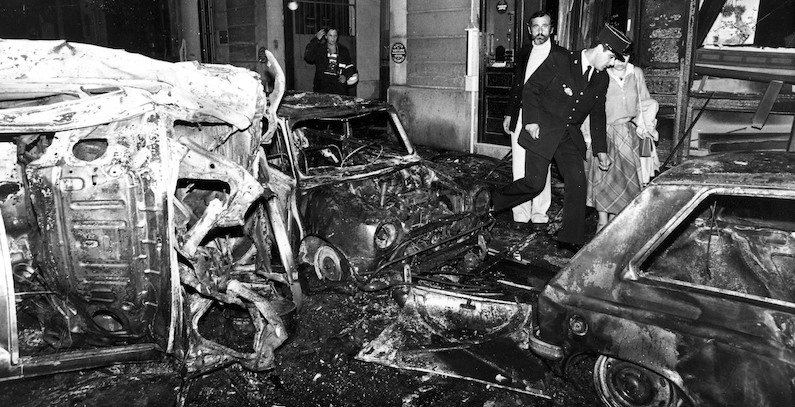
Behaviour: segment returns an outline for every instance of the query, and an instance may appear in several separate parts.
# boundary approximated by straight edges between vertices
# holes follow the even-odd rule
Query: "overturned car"
[[[788,406],[795,405],[795,204],[795,154],[783,152],[729,153],[687,161],[658,177],[551,280],[537,300],[538,325],[530,347],[537,353],[564,366],[582,355],[598,355],[593,372],[597,392],[606,406]]]
[[[184,359],[187,372],[200,372],[237,361],[253,371],[272,367],[274,350],[288,337],[284,319],[300,305],[301,291],[294,279],[293,255],[275,196],[268,188],[269,178],[261,147],[275,128],[263,131],[263,116],[273,123],[283,83],[266,99],[258,74],[231,66],[163,62],[117,50],[60,41],[0,40],[0,297],[0,380],[148,358],[164,352]],[[235,346],[206,337],[202,326],[207,317],[223,312],[248,323],[246,346]],[[272,70],[281,71],[269,53]]]
[[[291,238],[298,250],[299,269],[324,282],[356,281],[363,290],[376,290],[416,278],[422,278],[422,274],[453,262],[453,268],[468,271],[478,266],[486,255],[490,229],[495,220],[488,214],[490,193],[486,183],[443,171],[420,157],[410,142],[395,110],[389,103],[335,95],[287,92],[278,110],[278,129],[266,152],[273,180],[272,187],[289,217],[285,220]]]

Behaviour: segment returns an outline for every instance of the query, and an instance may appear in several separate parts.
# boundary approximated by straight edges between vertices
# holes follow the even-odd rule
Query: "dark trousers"
[[[567,133],[558,146],[553,156],[564,181],[564,198],[563,205],[562,226],[558,233],[557,241],[574,244],[583,244],[585,240],[586,179],[582,154],[575,146]],[[525,162],[525,177],[512,182],[502,189],[494,192],[492,199],[495,212],[502,212],[532,199],[544,190],[549,160],[528,150]]]

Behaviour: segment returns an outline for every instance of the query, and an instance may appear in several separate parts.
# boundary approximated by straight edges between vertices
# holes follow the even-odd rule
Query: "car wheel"
[[[314,261],[315,270],[319,276],[323,276],[323,278],[332,281],[341,281],[345,278],[345,273],[340,255],[338,251],[331,247],[326,245],[322,245],[316,250]]]
[[[597,360],[594,367],[594,384],[601,400],[607,407],[641,407],[645,406],[664,407],[675,407],[679,405],[679,398],[675,386],[667,379],[647,369],[635,364],[605,356],[600,356]]]

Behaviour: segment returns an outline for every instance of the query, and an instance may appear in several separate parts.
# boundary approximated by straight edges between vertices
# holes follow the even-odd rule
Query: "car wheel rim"
[[[325,245],[318,248],[315,257],[315,267],[318,274],[323,276],[326,279],[333,281],[341,281],[343,277],[342,263],[338,254],[337,251],[330,247]]]
[[[642,407],[646,406],[665,407],[672,407],[678,404],[676,392],[671,383],[663,377],[638,365],[600,355],[594,367],[594,378],[596,389],[605,405],[612,407]]]

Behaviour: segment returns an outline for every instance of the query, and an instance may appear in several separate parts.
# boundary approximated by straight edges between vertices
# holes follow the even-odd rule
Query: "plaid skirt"
[[[607,171],[603,171],[598,168],[598,160],[589,153],[587,157],[588,161],[586,165],[588,174],[587,199],[587,205],[601,211],[616,214],[629,204],[641,191],[641,184],[638,176],[641,164],[639,154],[640,140],[635,133],[634,125],[630,123],[607,125],[607,152],[612,161],[612,165]]]

